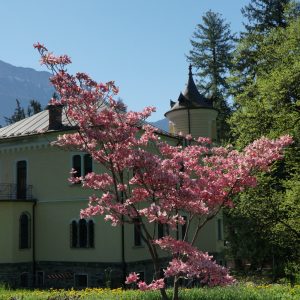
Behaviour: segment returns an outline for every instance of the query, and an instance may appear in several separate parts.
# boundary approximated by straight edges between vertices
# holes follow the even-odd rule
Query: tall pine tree
[[[42,109],[41,105],[38,101],[34,100],[31,100],[27,108],[26,113],[24,107],[22,107],[19,100],[17,98],[16,100],[16,107],[14,113],[9,117],[4,117],[5,120],[7,124],[8,125],[12,124],[21,120],[25,118],[33,115],[41,111],[42,111]]]
[[[232,75],[230,79],[230,92],[232,95],[236,95],[243,91],[244,87],[251,83],[257,77],[257,68],[260,64],[257,54],[260,50],[259,48],[262,42],[271,29],[284,28],[291,22],[300,15],[300,5],[298,1],[290,0],[251,0],[249,4],[242,9],[242,15],[246,18],[245,27],[245,31],[241,33],[241,37],[234,53],[233,58],[233,67],[231,70]]]
[[[286,9],[289,5],[293,5],[295,11],[299,10],[299,6],[296,1],[290,0],[253,0],[241,10],[243,15],[248,21],[245,25],[246,31],[247,33],[251,33],[255,31],[263,33],[273,28],[282,27],[287,27],[289,17],[286,13]]]
[[[219,110],[219,115],[217,119],[217,128],[219,135],[219,140],[223,141],[229,139],[229,128],[226,121],[230,113],[230,109],[226,99],[228,85],[226,81],[227,74],[231,67],[232,52],[234,47],[234,36],[231,32],[230,27],[221,16],[220,14],[210,11],[208,11],[202,18],[202,23],[197,25],[196,29],[193,34],[191,41],[192,49],[187,57],[188,59],[197,70],[196,74],[198,87],[203,94],[212,99],[215,108]]]

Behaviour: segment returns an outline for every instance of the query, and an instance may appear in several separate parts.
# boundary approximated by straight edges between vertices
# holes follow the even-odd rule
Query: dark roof
[[[213,108],[213,101],[200,94],[193,79],[192,68],[191,64],[189,67],[189,76],[187,85],[185,91],[179,95],[177,102],[172,101],[170,102],[171,108],[171,110],[186,108]]]

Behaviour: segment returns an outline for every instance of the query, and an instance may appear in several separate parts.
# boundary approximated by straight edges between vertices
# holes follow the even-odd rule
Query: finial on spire
[[[189,76],[192,76],[192,64],[190,64],[189,67]]]

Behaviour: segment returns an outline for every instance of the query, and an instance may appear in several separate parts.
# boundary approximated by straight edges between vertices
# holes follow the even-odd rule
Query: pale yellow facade
[[[68,182],[69,173],[72,167],[72,156],[78,153],[51,146],[51,141],[55,140],[57,134],[44,134],[23,138],[16,138],[4,140],[0,145],[0,183],[16,183],[16,165],[18,161],[27,161],[27,184],[32,186],[32,200],[6,199],[0,200],[0,264],[35,263],[35,272],[40,271],[46,274],[47,270],[38,267],[40,262],[49,262],[62,263],[66,262],[93,263],[120,264],[122,260],[122,250],[121,246],[122,234],[121,227],[113,227],[108,223],[104,221],[102,216],[94,217],[95,226],[94,233],[94,247],[88,248],[71,248],[70,243],[70,225],[73,220],[79,220],[79,211],[87,206],[88,198],[92,191],[84,189],[79,185],[75,185]],[[150,257],[145,246],[134,246],[134,230],[132,225],[125,225],[124,230],[125,237],[124,252],[126,263],[135,263],[148,261]],[[218,230],[216,220],[212,220],[205,227],[200,234],[197,245],[203,250],[213,253],[219,252],[222,247],[222,240],[218,241]],[[30,236],[30,247],[26,249],[19,249],[20,229],[19,223],[20,215],[25,212],[30,216],[31,223]],[[101,171],[95,162],[92,169],[97,172]],[[29,275],[32,270],[28,269]],[[60,270],[59,274],[64,272]]]
[[[208,137],[215,141],[217,137],[216,128],[216,119],[218,112],[214,109],[199,109],[182,109],[172,110],[167,113],[166,116],[169,120],[169,131],[174,134],[181,132],[181,133],[185,135],[190,134],[195,138],[202,137]]]

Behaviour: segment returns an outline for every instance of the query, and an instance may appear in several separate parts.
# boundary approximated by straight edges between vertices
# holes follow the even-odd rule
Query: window
[[[30,248],[30,241],[31,223],[30,216],[29,214],[24,212],[25,213],[22,213],[19,219],[19,248],[22,249],[26,249]]]
[[[158,226],[158,230],[157,235],[159,240],[160,239],[164,237],[164,236],[169,234],[169,229],[168,224],[163,224],[159,223],[157,224]]]
[[[75,274],[74,279],[75,287],[78,288],[86,288],[88,285],[88,275],[86,274]]]
[[[24,160],[20,161],[18,161],[16,167],[17,167],[16,176],[17,194],[17,199],[26,199],[26,195],[27,179],[27,162]]]
[[[70,225],[70,244],[71,248],[94,248],[94,223],[92,219],[88,221],[84,219],[81,219],[78,221],[73,220]]]
[[[218,240],[222,240],[223,239],[222,224],[222,219],[218,219],[217,222],[217,232]]]
[[[85,154],[83,157],[84,166],[83,170],[84,168],[84,175],[86,175],[91,172],[92,172],[92,158],[90,154]]]
[[[80,219],[79,222],[79,247],[82,248],[86,248],[87,246],[87,242],[88,242],[87,238],[88,236],[88,232],[87,223],[85,219]]]
[[[142,245],[142,241],[141,230],[142,230],[141,223],[139,218],[136,218],[133,220],[134,224],[134,246],[140,246]]]
[[[158,239],[161,239],[164,235],[164,224],[158,223]]]
[[[94,248],[94,222],[91,220],[89,220],[87,226],[88,224],[88,230],[89,236],[88,234],[89,240],[89,246],[92,248]]]
[[[81,175],[81,155],[74,155],[73,157],[72,166],[75,172],[74,177],[80,177]]]
[[[76,248],[78,244],[78,234],[77,221],[73,220],[75,221],[72,221],[71,226],[71,231],[70,229],[71,235],[71,248]]]
[[[92,158],[90,154],[86,154],[82,155],[79,154],[75,155],[74,155],[72,159],[72,167],[76,172],[74,175],[74,177],[78,177],[87,175],[88,173],[92,172],[93,167]]]

